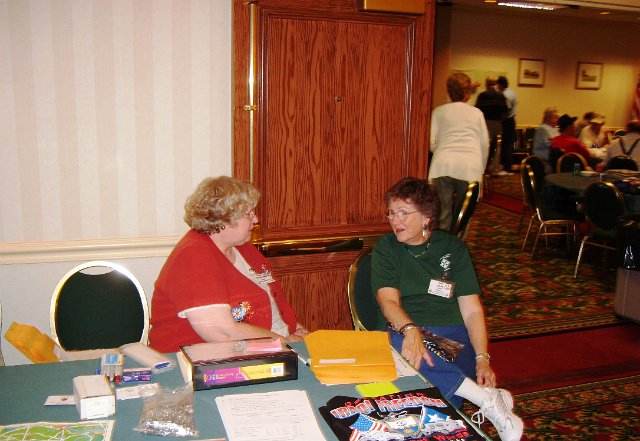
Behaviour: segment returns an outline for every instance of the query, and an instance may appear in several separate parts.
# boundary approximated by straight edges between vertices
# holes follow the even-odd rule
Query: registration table
[[[75,406],[43,406],[47,397],[53,395],[73,395],[72,379],[77,376],[93,374],[96,366],[96,360],[88,360],[42,364],[36,364],[0,367],[0,425],[43,421],[52,422],[80,422],[78,411]],[[354,385],[322,385],[306,365],[300,362],[298,379],[294,380],[263,384],[198,391],[194,395],[196,426],[199,433],[197,439],[226,438],[225,430],[215,402],[216,397],[223,395],[255,393],[288,390],[305,390],[308,396],[321,430],[328,441],[337,439],[318,411],[318,407],[323,405],[334,396],[341,395],[359,397]],[[159,439],[194,439],[194,438],[165,437],[161,438],[145,435],[132,429],[138,425],[142,407],[142,398],[116,401],[116,415],[107,418],[115,421],[112,440],[129,441]],[[153,382],[159,383],[161,387],[171,389],[184,385],[180,369],[177,367],[169,371],[153,375]],[[401,390],[409,390],[429,387],[421,377],[416,375],[397,378],[393,383]],[[464,414],[460,413],[463,419],[470,421]]]

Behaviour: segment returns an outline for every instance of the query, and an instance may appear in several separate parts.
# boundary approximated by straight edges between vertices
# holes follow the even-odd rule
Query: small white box
[[[89,375],[87,376],[80,376],[73,378],[73,387],[75,400],[81,420],[99,418],[110,416],[115,414],[115,397],[113,392],[104,375]]]

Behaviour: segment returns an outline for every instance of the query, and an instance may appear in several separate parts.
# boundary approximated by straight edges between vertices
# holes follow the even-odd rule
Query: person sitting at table
[[[572,117],[567,114],[563,114],[558,120],[559,135],[552,139],[550,145],[551,149],[558,149],[564,154],[572,152],[577,153],[583,156],[589,165],[589,169],[595,166],[600,160],[592,157],[589,151],[576,137],[576,129],[575,122],[578,117]],[[551,164],[552,168],[556,165],[555,164]]]
[[[150,346],[161,352],[176,352],[183,345],[264,337],[280,338],[285,342],[301,341],[307,331],[297,320],[294,311],[286,300],[279,282],[273,277],[267,260],[250,242],[252,230],[259,221],[254,211],[261,193],[250,183],[223,176],[203,180],[186,202],[184,219],[191,229],[181,239],[169,255],[156,280],[151,309]]]
[[[626,135],[619,137],[613,141],[607,150],[607,154],[606,163],[613,157],[623,155],[628,156],[636,162],[640,166],[640,121],[636,119],[628,122],[626,126]]]
[[[532,151],[533,155],[541,159],[549,170],[552,168],[549,163],[549,157],[551,140],[560,134],[557,128],[558,120],[557,108],[551,107],[544,109],[542,122],[536,130],[533,141],[533,146]]]
[[[588,149],[592,157],[602,160],[606,157],[607,146],[609,142],[610,131],[604,127],[605,121],[604,115],[595,113],[590,120],[588,125],[582,129],[577,137]]]
[[[377,317],[378,325],[389,324],[391,343],[413,367],[417,369],[443,393],[458,408],[465,398],[480,407],[475,419],[489,419],[495,426],[502,440],[520,440],[524,423],[512,412],[513,398],[508,391],[496,388],[496,376],[490,365],[488,338],[479,285],[468,250],[461,239],[442,230],[438,230],[440,203],[435,187],[422,179],[407,177],[394,184],[384,195],[388,210],[387,215],[393,232],[382,237],[373,249],[371,274],[372,290],[380,306],[382,314]],[[452,339],[464,345],[454,362],[448,362],[430,353],[423,342],[421,330],[428,330],[440,336]]]

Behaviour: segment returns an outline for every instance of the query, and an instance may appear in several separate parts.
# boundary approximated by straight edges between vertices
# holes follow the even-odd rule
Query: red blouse
[[[247,323],[270,330],[272,325],[271,308],[269,296],[266,292],[236,269],[207,235],[190,230],[178,243],[167,259],[156,281],[151,307],[151,315],[150,346],[161,352],[177,352],[180,346],[204,342],[193,329],[186,318],[181,318],[177,315],[186,309],[215,304],[229,304],[235,313],[245,312],[242,320]],[[276,304],[284,321],[287,325],[291,334],[296,331],[297,320],[294,311],[286,300],[281,285],[275,280],[268,284]],[[236,248],[254,271],[259,274],[270,269],[267,260],[250,242]]]

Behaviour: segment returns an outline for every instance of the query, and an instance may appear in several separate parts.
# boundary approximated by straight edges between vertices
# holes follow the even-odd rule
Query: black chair
[[[579,164],[582,170],[586,170],[588,166],[586,159],[581,154],[573,152],[569,152],[562,155],[558,160],[556,166],[556,172],[560,173],[563,172],[573,172],[575,164]]]
[[[347,293],[354,329],[362,331],[382,329],[377,327],[377,316],[381,311],[371,287],[371,256],[372,250],[369,248],[362,251],[357,257],[349,269],[348,276],[348,288]]]
[[[534,177],[536,181],[536,188],[540,190],[544,185],[544,181],[546,174],[545,166],[542,160],[535,156],[529,156],[522,160],[520,165],[521,183],[523,191],[523,205],[520,218],[518,231],[519,233],[522,229],[523,222],[526,215],[535,216],[535,208],[531,205],[527,199],[523,179],[529,180],[527,168],[527,164],[534,173]]]
[[[587,221],[593,230],[584,236],[581,242],[574,272],[574,277],[577,277],[579,267],[583,254],[585,246],[589,245],[598,247],[608,250],[616,251],[616,225],[619,217],[624,217],[626,213],[626,208],[623,196],[613,184],[608,182],[595,182],[586,189],[583,196],[583,209]]]
[[[557,164],[561,156],[565,153],[561,150],[557,148],[550,148],[549,156],[549,160],[548,160],[550,167],[551,173],[556,172]]]
[[[60,280],[53,293],[50,314],[50,326],[53,339],[65,350],[79,350],[115,348],[127,343],[136,342],[147,343],[149,326],[149,316],[147,300],[142,287],[134,275],[122,266],[107,261],[95,261],[82,264],[72,269]]]
[[[574,219],[563,213],[557,213],[549,207],[541,204],[540,192],[537,186],[535,176],[533,171],[529,165],[525,165],[525,171],[522,172],[521,177],[523,189],[527,203],[533,208],[534,213],[530,219],[527,231],[523,243],[522,248],[523,252],[526,248],[528,238],[534,227],[534,223],[536,223],[537,231],[531,252],[530,259],[534,256],[540,237],[544,237],[563,236],[567,237],[567,248],[570,248],[569,238],[577,239],[577,231],[578,219]]]
[[[626,155],[621,155],[613,157],[609,160],[604,170],[611,170],[622,169],[627,170],[638,171],[638,166],[636,162],[630,157]]]
[[[464,239],[468,231],[469,222],[476,208],[479,198],[480,187],[478,181],[473,181],[468,184],[466,195],[455,224],[450,228],[450,233]]]

